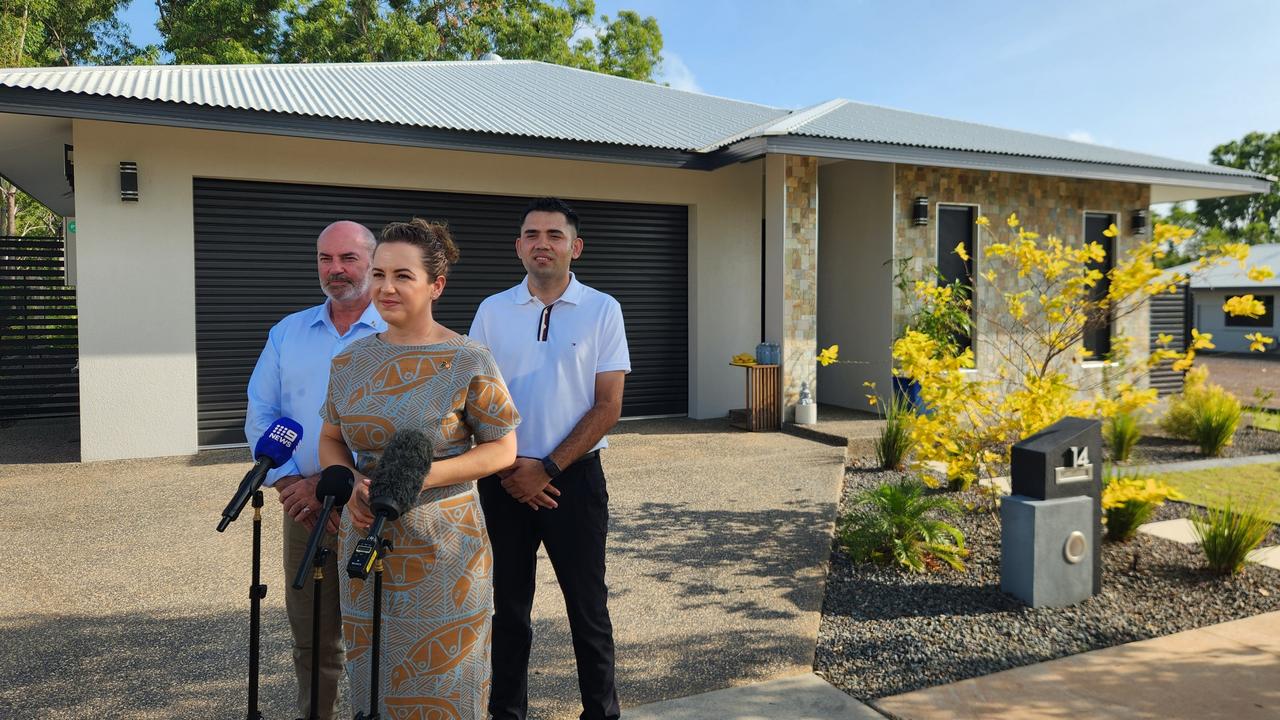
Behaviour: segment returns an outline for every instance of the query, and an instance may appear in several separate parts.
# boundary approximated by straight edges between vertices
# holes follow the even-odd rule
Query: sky
[[[838,98],[1112,146],[1196,162],[1208,162],[1211,149],[1251,131],[1280,132],[1280,2],[1273,0],[1077,0],[1073,2],[1038,0],[912,0],[597,0],[597,12],[612,16],[624,9],[656,18],[664,38],[662,80],[677,88],[794,110]],[[154,2],[134,0],[124,15],[138,44],[159,43]]]

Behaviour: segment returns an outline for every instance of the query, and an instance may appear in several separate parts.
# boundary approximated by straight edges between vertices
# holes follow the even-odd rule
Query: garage
[[[377,232],[388,222],[417,216],[448,222],[462,254],[436,312],[440,323],[465,333],[481,300],[518,282],[524,274],[513,248],[520,214],[530,198],[524,197],[259,182],[196,178],[194,186],[195,286],[198,440],[200,447],[244,444],[245,386],[271,326],[286,314],[323,302],[316,273],[314,241],[320,230],[335,219],[359,221]],[[581,216],[585,253],[572,267],[581,281],[615,297],[623,308],[633,368],[627,380],[623,416],[687,415],[689,364],[688,307],[688,206],[569,200]]]

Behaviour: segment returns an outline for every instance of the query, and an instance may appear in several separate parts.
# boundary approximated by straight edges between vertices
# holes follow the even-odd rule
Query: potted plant
[[[935,342],[937,357],[953,357],[959,355],[971,340],[973,330],[971,287],[958,280],[947,283],[935,265],[929,268],[935,279],[931,282],[923,280],[909,281],[906,271],[909,258],[899,259],[895,283],[903,299],[914,303],[914,308],[897,339],[901,339],[909,331],[921,332]],[[920,384],[916,379],[895,374],[893,378],[894,396],[901,398],[917,412],[926,414],[930,412],[920,396]]]

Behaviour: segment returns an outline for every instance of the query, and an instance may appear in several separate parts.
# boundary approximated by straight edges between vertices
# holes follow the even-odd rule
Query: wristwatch
[[[559,465],[548,455],[542,458],[541,462],[546,473],[551,479],[555,479],[563,472]]]

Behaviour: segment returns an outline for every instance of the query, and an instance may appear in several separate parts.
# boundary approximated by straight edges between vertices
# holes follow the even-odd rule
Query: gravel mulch
[[[965,532],[971,553],[965,574],[947,570],[920,576],[889,567],[853,563],[836,543],[832,553],[816,655],[815,672],[856,698],[870,700],[1133,641],[1147,639],[1280,609],[1280,571],[1252,564],[1239,576],[1220,580],[1203,570],[1200,549],[1142,535],[1125,545],[1105,544],[1103,593],[1073,607],[1031,609],[999,591],[1000,538],[998,516],[979,510],[950,519]],[[846,475],[842,507],[848,509],[855,494],[901,474],[851,467]],[[957,495],[959,502],[983,503],[982,494],[971,492]],[[1175,502],[1163,512],[1187,511],[1191,509]]]
[[[1153,464],[1205,459],[1195,444],[1182,439],[1170,437],[1157,427],[1144,427],[1144,434],[1132,451],[1127,465]],[[1225,449],[1222,457],[1239,457],[1280,453],[1280,433],[1249,427],[1243,427],[1237,431],[1232,444]],[[1104,452],[1109,459],[1109,452]]]

